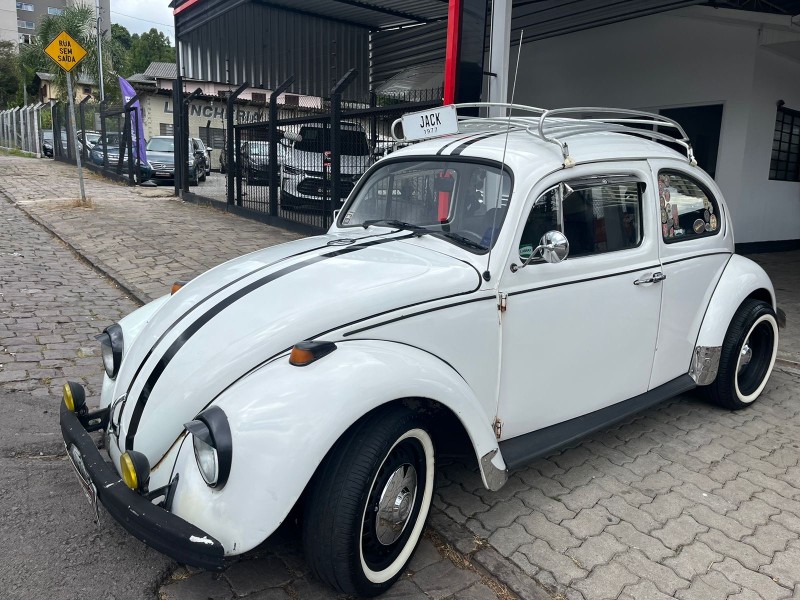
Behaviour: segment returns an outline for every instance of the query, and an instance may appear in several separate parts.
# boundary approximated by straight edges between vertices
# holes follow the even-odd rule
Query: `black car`
[[[147,156],[149,165],[152,171],[152,180],[157,181],[174,181],[175,175],[174,140],[173,136],[154,136],[147,142]],[[200,181],[206,181],[206,156],[204,150],[200,149],[194,141],[190,140],[188,144],[189,185],[198,185]]]

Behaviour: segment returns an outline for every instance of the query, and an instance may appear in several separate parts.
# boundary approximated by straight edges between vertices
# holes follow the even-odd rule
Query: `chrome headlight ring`
[[[121,364],[124,347],[124,341],[122,329],[118,324],[113,324],[105,329],[102,334],[95,337],[100,341],[103,361],[106,373],[110,379],[114,379],[118,372]]]
[[[226,483],[230,473],[232,462],[232,437],[229,423],[223,410],[216,406],[212,406],[197,415],[196,419],[183,426],[192,434],[195,457],[198,469],[206,484],[215,489],[221,489]]]

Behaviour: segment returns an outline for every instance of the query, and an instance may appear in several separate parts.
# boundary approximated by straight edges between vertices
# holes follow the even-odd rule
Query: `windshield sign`
[[[505,171],[501,176],[499,167],[462,161],[428,160],[424,161],[406,160],[388,164],[374,171],[342,213],[339,226],[380,226],[409,230],[421,235],[430,233],[442,237],[473,252],[480,253],[487,251],[494,243],[505,219],[511,192],[511,176]]]

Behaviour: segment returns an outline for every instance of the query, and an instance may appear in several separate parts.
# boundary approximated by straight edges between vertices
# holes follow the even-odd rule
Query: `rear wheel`
[[[775,313],[769,304],[760,300],[748,299],[742,304],[733,317],[722,346],[719,368],[715,381],[708,386],[708,396],[719,405],[732,410],[738,410],[750,405],[759,397],[765,387],[775,362],[779,338],[777,321]]]
[[[435,461],[434,447],[425,416],[398,406],[377,411],[354,426],[333,448],[320,467],[310,487],[303,523],[304,546],[309,566],[321,580],[345,593],[371,597],[385,592],[402,574],[421,537],[430,507],[434,483]]]

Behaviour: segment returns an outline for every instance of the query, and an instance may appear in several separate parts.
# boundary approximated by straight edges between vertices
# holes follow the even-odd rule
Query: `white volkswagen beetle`
[[[418,142],[376,163],[359,182],[327,234],[264,249],[219,266],[107,328],[101,339],[106,373],[99,410],[88,411],[80,385],[66,384],[60,422],[68,453],[96,509],[98,498],[118,521],[139,539],[183,563],[221,569],[224,557],[249,551],[272,534],[295,506],[301,508],[307,562],[319,578],[344,592],[372,597],[386,590],[402,573],[421,537],[433,493],[438,447],[462,438],[469,446],[488,490],[500,489],[509,470],[670,397],[700,385],[724,409],[746,408],[762,394],[777,355],[778,321],[773,286],[761,267],[736,254],[729,213],[715,182],[693,163],[690,144],[676,123],[655,115],[615,110],[603,120],[570,118],[570,112],[531,110],[534,116],[459,120],[459,133]],[[455,108],[443,106],[419,121],[403,119],[404,139],[452,132]],[[625,125],[672,127],[687,157],[651,140],[664,134]],[[110,464],[101,456],[88,432],[103,429]],[[575,109],[571,114],[599,113],[602,109]]]

